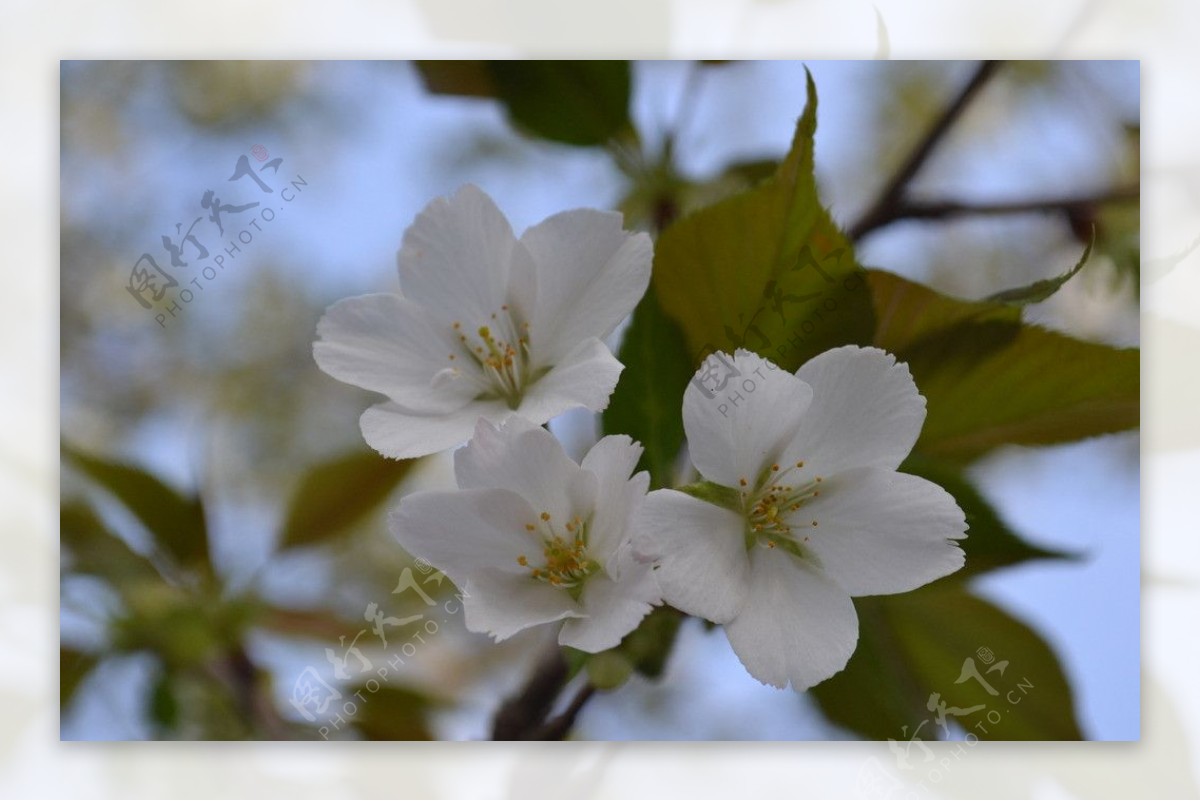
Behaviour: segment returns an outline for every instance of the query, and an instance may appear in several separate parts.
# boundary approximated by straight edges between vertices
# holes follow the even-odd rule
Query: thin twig
[[[572,729],[579,713],[596,692],[596,688],[589,683],[585,685],[579,690],[563,713],[547,722],[540,730],[536,739],[543,740],[562,740]]]
[[[493,719],[492,740],[519,740],[538,739],[534,735],[540,730],[553,707],[555,701],[568,679],[568,667],[558,647],[554,646],[538,665],[520,692],[503,703]]]
[[[932,125],[913,151],[887,183],[876,201],[869,209],[849,230],[850,239],[857,241],[871,231],[891,221],[896,209],[900,206],[909,183],[925,163],[937,146],[1002,63],[998,61],[982,61],[970,79]]]
[[[939,220],[964,216],[993,216],[1028,213],[1047,213],[1060,212],[1069,214],[1083,212],[1101,205],[1138,201],[1140,195],[1140,186],[1126,186],[1088,195],[1056,196],[992,202],[979,202],[948,200],[918,201],[903,201],[890,212],[887,222],[908,219]]]

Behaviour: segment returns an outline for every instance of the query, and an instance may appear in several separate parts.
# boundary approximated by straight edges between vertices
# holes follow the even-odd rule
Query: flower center
[[[461,355],[476,362],[481,370],[481,393],[486,396],[503,398],[513,410],[519,406],[524,387],[529,383],[529,322],[518,323],[510,312],[510,307],[506,304],[490,315],[489,324],[478,327],[474,335],[464,332],[461,322],[453,322],[453,328],[462,352],[448,355],[451,363]]]
[[[798,512],[812,499],[821,495],[822,476],[816,476],[806,481],[788,479],[790,475],[804,467],[804,462],[800,461],[781,471],[780,465],[774,463],[756,482],[757,489],[747,489],[750,482],[744,477],[740,479],[742,507],[746,522],[746,549],[758,544],[771,548],[782,546],[792,551],[801,550],[811,537],[803,534],[804,528],[818,527],[818,520],[799,520]]]
[[[518,556],[517,563],[530,569],[533,578],[567,590],[576,596],[582,588],[583,580],[599,569],[599,565],[589,556],[587,548],[587,523],[576,515],[560,529],[553,522],[548,512],[542,512],[537,522],[524,525],[527,532],[541,534],[543,565],[534,567],[525,555]]]

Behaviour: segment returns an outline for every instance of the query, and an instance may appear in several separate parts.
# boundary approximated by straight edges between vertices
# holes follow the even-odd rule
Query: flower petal
[[[858,635],[858,621],[850,595],[815,568],[781,549],[752,549],[750,589],[740,612],[725,628],[730,645],[750,674],[763,683],[783,689],[790,682],[795,691],[803,691],[835,674],[845,667],[856,646]]]
[[[593,411],[600,411],[607,407],[611,395],[619,379],[623,366],[599,339],[587,339],[527,389],[518,410],[521,416],[540,425],[567,410],[583,406]]]
[[[598,574],[588,579],[582,595],[582,605],[585,616],[567,620],[561,629],[558,641],[562,645],[593,653],[609,649],[619,644],[623,637],[637,627],[658,600],[657,591],[649,565],[642,565],[638,575],[627,575],[626,579],[618,583],[605,574]]]
[[[479,394],[483,388],[476,362],[464,359],[453,360],[448,357],[460,349],[447,332],[441,332],[429,322],[421,307],[409,300],[394,294],[370,294],[342,300],[329,307],[317,326],[318,340],[313,347],[314,358],[321,369],[338,380],[383,394],[412,412],[442,412],[461,407]]]
[[[424,456],[461,444],[469,438],[478,420],[482,418],[498,423],[512,416],[513,412],[500,400],[477,400],[444,414],[423,414],[410,412],[392,401],[369,407],[360,418],[360,428],[367,443],[384,456],[397,459]]]
[[[519,246],[507,219],[487,194],[474,185],[465,185],[449,198],[438,198],[430,202],[406,231],[397,259],[402,293],[428,310],[434,318],[447,325],[460,320],[470,332],[482,324],[507,301],[511,263]]]
[[[496,641],[501,641],[526,628],[584,614],[579,606],[566,591],[532,579],[527,574],[516,576],[497,570],[485,570],[473,574],[464,594],[464,621],[468,631],[489,633]]]
[[[404,549],[414,556],[425,559],[448,575],[457,584],[464,585],[479,571],[484,569],[497,570],[528,579],[529,572],[517,562],[518,556],[541,551],[540,539],[526,531],[525,524],[533,518],[534,512],[526,500],[515,493],[502,489],[471,489],[454,491],[422,491],[406,496],[389,516],[389,529]]]
[[[925,418],[925,400],[918,391],[906,365],[897,362],[892,355],[879,349],[846,346],[827,351],[813,358],[799,369],[795,375],[813,387],[813,400],[795,436],[795,446],[787,451],[786,461],[804,460],[824,476],[850,468],[872,466],[895,469],[910,452],[918,437]]]
[[[857,468],[825,479],[821,496],[805,504],[796,516],[819,521],[816,527],[804,528],[811,548],[824,572],[852,596],[904,593],[958,570],[964,563],[964,553],[954,541],[965,536],[966,524],[963,512],[946,490],[920,477],[878,468]]]
[[[630,478],[644,449],[626,435],[610,435],[599,440],[583,458],[581,467],[597,476],[598,488],[595,509],[589,528],[589,553],[605,566],[616,553],[620,545],[631,538],[632,514],[643,499],[649,486],[649,474],[642,472]]]
[[[554,215],[527,230],[520,240],[532,257],[537,271],[537,300],[530,330],[532,350],[542,366],[559,360],[587,338],[606,338],[624,317],[630,314],[645,292],[649,282],[653,247],[647,234],[625,232],[621,214],[581,208]]]
[[[663,600],[685,612],[718,623],[726,622],[737,614],[748,590],[749,566],[744,543],[743,522],[740,516],[731,511],[673,490],[658,490],[647,495],[635,518],[639,551],[657,559],[655,575],[662,593]]]
[[[709,480],[727,487],[738,487],[742,478],[753,485],[761,472],[779,458],[784,448],[791,442],[814,393],[807,384],[750,351],[738,350],[732,359],[726,353],[713,354],[708,357],[684,392],[683,419],[691,459],[702,475]]]
[[[469,444],[455,453],[455,473],[460,488],[503,488],[516,493],[531,503],[533,515],[521,523],[537,523],[536,515],[548,513],[552,525],[561,526],[574,515],[589,513],[596,500],[596,476],[584,471],[567,456],[561,444],[550,432],[514,415],[499,428],[481,419]]]

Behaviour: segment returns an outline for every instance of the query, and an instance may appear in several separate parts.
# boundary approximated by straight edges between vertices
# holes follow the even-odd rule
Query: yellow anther
[[[548,512],[543,511],[540,515],[541,519],[546,522],[549,522],[551,518]]]

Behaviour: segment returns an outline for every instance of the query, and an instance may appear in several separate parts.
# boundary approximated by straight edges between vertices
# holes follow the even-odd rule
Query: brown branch
[[[536,739],[543,740],[563,740],[573,727],[579,713],[596,692],[596,688],[590,684],[586,684],[579,690],[563,713],[547,722],[540,730]]]
[[[909,183],[926,162],[937,146],[1002,63],[998,61],[982,61],[967,83],[936,120],[909,156],[887,183],[876,201],[847,232],[851,240],[857,241],[870,232],[892,221],[896,210],[900,205]]]
[[[539,739],[535,735],[539,732],[551,711],[555,701],[568,680],[568,666],[559,648],[555,646],[538,665],[521,691],[501,705],[494,719],[491,740],[520,740]]]
[[[1088,195],[1054,196],[1006,201],[978,202],[947,200],[925,201],[903,201],[890,211],[887,223],[905,219],[940,220],[965,216],[993,216],[1028,213],[1063,213],[1071,215],[1089,212],[1099,206],[1115,203],[1136,202],[1140,197],[1140,187],[1136,185],[1116,188]]]

